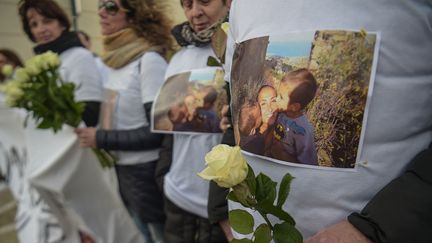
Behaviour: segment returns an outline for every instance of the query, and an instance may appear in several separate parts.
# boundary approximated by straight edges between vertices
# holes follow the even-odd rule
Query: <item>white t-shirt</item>
[[[60,73],[64,81],[73,82],[78,88],[75,92],[75,99],[78,101],[102,101],[102,80],[101,76],[98,71],[96,63],[92,53],[86,49],[82,47],[75,47],[67,50],[61,53],[60,56],[61,64],[60,69]]]
[[[104,86],[108,79],[108,74],[109,70],[108,66],[105,65],[100,57],[94,54],[94,57],[99,73],[101,76],[103,86]]]
[[[196,134],[192,135],[174,134],[173,160],[169,173],[165,176],[164,191],[166,196],[179,207],[187,211],[206,218],[208,217],[207,208],[209,186],[208,182],[197,176],[197,173],[202,171],[205,167],[205,162],[204,157],[215,145],[219,144],[222,138],[222,134]],[[193,46],[187,46],[178,52],[172,59],[168,67],[165,77],[166,79],[171,76],[180,73],[207,67],[207,60],[209,56],[216,56],[210,46],[200,48]]]
[[[105,85],[105,88],[115,91],[117,95],[115,103],[115,110],[112,117],[112,129],[124,130],[135,129],[140,127],[149,125],[149,121],[145,113],[143,104],[148,103],[153,101],[157,92],[163,84],[165,71],[167,66],[165,59],[156,52],[147,52],[141,58],[136,60],[120,69],[110,69],[108,75],[108,81]],[[150,150],[136,152],[134,151],[118,151],[117,155],[119,159],[118,163],[123,165],[130,164],[134,164],[153,161],[159,158],[159,149],[154,149]]]
[[[268,35],[279,35],[291,32],[310,30],[363,30],[381,33],[381,41],[373,91],[368,110],[367,124],[364,128],[363,147],[359,154],[357,170],[342,171],[307,168],[271,162],[257,157],[245,156],[255,171],[255,175],[262,172],[279,182],[287,171],[295,177],[292,183],[290,195],[284,207],[296,220],[297,226],[306,238],[314,234],[321,229],[344,219],[352,212],[359,212],[377,192],[402,172],[409,161],[420,151],[426,148],[432,139],[432,51],[432,9],[429,2],[421,0],[407,1],[403,0],[383,1],[368,0],[360,1],[353,0],[343,1],[331,0],[319,1],[271,0],[267,1],[257,0],[241,0],[233,2],[230,14],[230,32],[236,44],[252,38]],[[231,60],[234,46],[228,43],[227,59]],[[261,217],[255,212],[256,226],[263,222]],[[230,202],[230,209],[241,207],[240,205]]]

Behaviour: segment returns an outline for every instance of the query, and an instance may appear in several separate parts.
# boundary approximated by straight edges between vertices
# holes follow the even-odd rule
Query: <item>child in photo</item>
[[[282,79],[278,90],[277,105],[278,114],[276,120],[268,137],[269,141],[265,150],[265,155],[277,159],[290,162],[297,162],[303,164],[318,165],[318,161],[317,156],[314,139],[314,130],[304,113],[305,107],[314,99],[317,88],[317,83],[313,75],[306,69],[300,69],[287,73]]]
[[[200,91],[196,98],[197,107],[196,112],[197,110],[197,118],[206,124],[209,132],[221,132],[219,125],[220,120],[216,113],[213,109],[215,103],[218,97],[218,93],[214,87],[210,86],[204,86]]]
[[[220,132],[219,125],[219,119],[216,113],[213,109],[214,104],[218,96],[217,90],[210,86],[206,86],[197,91],[192,91],[183,98],[181,102],[178,102],[169,108],[167,115],[173,126],[172,131],[183,131],[206,132]]]

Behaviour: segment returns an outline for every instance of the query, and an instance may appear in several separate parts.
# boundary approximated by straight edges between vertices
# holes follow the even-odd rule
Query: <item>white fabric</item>
[[[209,187],[209,183],[197,176],[198,172],[202,171],[205,167],[204,155],[210,151],[212,147],[220,143],[222,136],[221,134],[196,134],[192,135],[174,134],[173,161],[169,173],[165,176],[164,191],[166,196],[179,207],[187,211],[205,218],[208,218],[207,207]],[[171,76],[176,74],[206,67],[207,58],[214,55],[213,51],[210,46],[199,48],[192,46],[187,46],[178,52],[172,59],[168,67],[165,77],[166,79]]]
[[[24,131],[22,128],[23,120],[25,114],[17,110],[12,110],[4,107],[0,107],[0,172],[6,179],[6,184],[11,191],[17,203],[17,212],[15,218],[16,229],[18,238],[20,242],[77,242],[79,238],[78,233],[64,234],[57,219],[46,203],[42,199],[38,192],[32,187],[28,181],[28,162]]]
[[[105,65],[100,57],[94,54],[93,53],[95,61],[95,62],[100,75],[102,80],[102,86],[103,86],[107,83],[108,79],[108,74],[109,70],[108,66]]]
[[[7,167],[11,168],[8,174],[8,183],[18,201],[17,226],[20,242],[66,242],[79,243],[78,229],[88,233],[99,243],[114,243],[121,242],[140,243],[144,242],[139,232],[122,203],[118,195],[104,179],[104,173],[92,150],[79,148],[77,136],[70,127],[66,127],[55,135],[51,131],[35,129],[31,121],[26,129],[22,129],[24,117],[17,109],[0,108],[0,165],[2,171],[8,171]],[[12,156],[14,148],[19,156]]]
[[[75,47],[67,50],[61,53],[60,56],[61,63],[60,70],[60,74],[64,81],[73,82],[78,88],[75,92],[75,99],[78,101],[102,101],[102,79],[100,75],[94,58],[92,53],[86,49],[82,47]]]
[[[164,82],[164,75],[166,70],[167,64],[163,57],[155,52],[148,52],[140,58],[120,69],[109,69],[108,81],[105,85],[105,88],[116,91],[118,96],[115,111],[113,118],[113,129],[125,130],[138,128],[144,126],[148,126],[149,122],[144,110],[143,104],[153,102],[157,92]],[[127,165],[153,161],[159,158],[159,149],[135,152],[127,151],[118,151],[117,155],[119,159],[118,164]]]
[[[276,163],[249,156],[245,157],[257,173],[263,172],[279,182],[286,172],[290,172],[294,177],[290,194],[284,208],[293,215],[301,232],[307,237],[325,227],[345,219],[351,212],[360,211],[376,192],[400,174],[408,162],[420,151],[428,146],[432,139],[432,51],[432,7],[428,1],[418,0],[407,1],[403,0],[365,0],[361,1],[353,0],[342,1],[334,0],[315,1],[311,0],[298,1],[292,0],[239,0],[233,2],[230,14],[230,29],[232,37],[236,43],[259,36],[270,35],[278,35],[294,31],[329,29],[364,30],[381,33],[381,43],[373,93],[371,98],[367,124],[365,132],[363,148],[360,154],[360,164],[355,172],[334,171],[295,167]],[[233,45],[230,42],[228,53],[227,59],[232,59]],[[257,225],[264,220],[254,212]],[[237,204],[230,203],[230,209],[241,207]]]

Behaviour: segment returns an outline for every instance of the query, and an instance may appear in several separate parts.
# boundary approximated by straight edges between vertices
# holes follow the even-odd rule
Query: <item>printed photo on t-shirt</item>
[[[303,32],[294,32],[278,36],[267,36],[251,39],[237,44],[233,58],[231,77],[232,114],[236,143],[247,153],[276,162],[304,167],[350,169],[355,167],[361,148],[362,135],[365,124],[367,112],[368,94],[372,91],[373,77],[377,54],[377,34],[363,31],[328,30],[318,30]]]
[[[154,103],[153,110],[153,114],[152,131],[164,133],[221,133],[219,126],[221,116],[221,110],[223,106],[227,104],[227,95],[224,88],[225,84],[223,71],[217,68],[206,68],[182,73],[169,77],[162,87]]]

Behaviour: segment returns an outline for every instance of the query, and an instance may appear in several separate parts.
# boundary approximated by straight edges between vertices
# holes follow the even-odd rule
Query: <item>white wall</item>
[[[27,38],[22,29],[21,23],[18,14],[17,5],[20,0],[0,0],[0,48],[8,48],[17,52],[23,60],[32,56],[32,48],[34,44]],[[92,39],[92,51],[99,53],[102,51],[102,37],[100,34],[100,28],[98,23],[97,8],[98,0],[80,0],[82,9],[77,22],[78,28],[84,31],[90,35]],[[159,1],[165,1],[168,6],[167,9],[167,13],[172,19],[174,23],[179,23],[186,20],[180,5],[180,0],[156,0]],[[69,15],[71,17],[71,7],[70,0],[56,0],[66,11]]]

